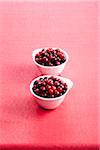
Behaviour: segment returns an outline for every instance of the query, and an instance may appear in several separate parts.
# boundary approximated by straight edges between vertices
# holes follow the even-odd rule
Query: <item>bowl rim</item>
[[[33,79],[30,84],[30,91],[32,94],[33,95],[39,99],[40,100],[46,101],[50,101],[59,100],[59,98],[63,98],[69,91],[73,86],[73,83],[70,79],[62,77],[63,76],[49,75],[41,75],[43,76],[39,76]],[[50,77],[53,76],[59,79],[60,79],[66,83],[67,83],[68,87],[67,91],[62,95],[58,97],[52,98],[46,98],[39,96],[34,93],[32,89],[33,85],[34,82],[40,78],[45,77]],[[70,88],[67,82],[69,82],[67,81],[71,82],[72,85],[71,86]]]
[[[47,47],[43,48],[37,48],[32,51],[32,57],[35,64],[40,67],[45,68],[57,68],[61,66],[62,66],[68,62],[69,58],[69,56],[67,52],[61,48],[51,47],[55,50],[56,49],[60,49],[64,54],[66,59],[65,62],[64,62],[61,64],[57,66],[44,66],[40,64],[35,61],[35,57],[34,53],[36,50],[40,50],[41,51],[43,49],[48,49],[50,47]],[[37,53],[38,53],[38,52],[37,51]]]

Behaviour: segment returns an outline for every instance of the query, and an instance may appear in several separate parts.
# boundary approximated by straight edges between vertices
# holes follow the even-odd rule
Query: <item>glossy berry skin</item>
[[[49,89],[49,94],[52,95],[53,95],[53,90],[51,89]]]
[[[57,90],[60,92],[62,92],[62,88],[60,86]]]
[[[50,85],[53,85],[53,80],[48,80],[48,82],[46,82]]]
[[[47,90],[51,89],[51,87],[52,86],[48,85],[46,87]]]
[[[62,82],[61,80],[56,78],[53,76],[49,77],[48,79],[48,77],[40,78],[40,79],[35,81],[33,85],[33,88],[32,89],[35,94],[41,97],[48,98],[53,98],[61,96],[67,91],[67,84]]]
[[[56,86],[53,86],[51,87],[54,92],[56,90]]]
[[[55,63],[58,65],[60,65],[60,62],[58,61]]]
[[[45,86],[41,86],[40,89],[40,90],[45,91],[46,90]]]
[[[38,94],[39,93],[39,89],[37,89],[34,91]]]
[[[55,81],[54,85],[57,86],[59,86],[61,84],[57,81]]]
[[[66,60],[65,56],[64,56],[63,52],[59,51],[61,50],[59,49],[47,48],[49,49],[42,49],[39,53],[35,55],[35,61],[40,64],[46,66],[57,66],[65,62]]]
[[[58,96],[59,95],[59,91],[57,90],[55,90],[55,95]]]

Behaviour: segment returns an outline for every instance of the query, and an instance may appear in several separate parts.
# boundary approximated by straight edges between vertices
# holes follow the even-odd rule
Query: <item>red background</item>
[[[70,149],[74,148],[78,149],[99,149],[96,147],[100,144],[98,137],[98,130],[99,90],[99,64],[98,41],[98,3],[94,1],[86,2],[48,2],[0,2],[0,144],[1,148],[5,147],[11,149],[19,148],[40,149]],[[62,76],[69,78],[74,82],[74,86],[66,97],[64,102],[58,109],[51,111],[44,110],[37,105],[29,90],[29,86],[31,79],[41,74],[33,64],[31,56],[32,50],[39,47],[60,47],[65,49],[69,55],[69,62],[62,74]]]

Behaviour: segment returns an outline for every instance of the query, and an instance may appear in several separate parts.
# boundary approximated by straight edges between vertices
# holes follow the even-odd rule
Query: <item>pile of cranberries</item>
[[[43,77],[38,80],[35,81],[33,85],[33,88],[32,89],[35,94],[42,97],[49,98],[53,98],[58,97],[64,94],[67,90],[67,84],[63,82],[59,79],[56,78],[52,76],[50,77]]]
[[[60,49],[55,49],[55,50],[51,48],[47,48],[49,49],[42,49],[37,55],[36,53],[35,60],[36,62],[42,65],[47,66],[57,66],[65,62],[66,60],[65,56],[64,56],[63,52],[60,51]]]

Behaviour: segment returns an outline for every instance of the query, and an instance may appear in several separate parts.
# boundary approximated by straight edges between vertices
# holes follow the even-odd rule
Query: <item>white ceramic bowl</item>
[[[38,68],[40,70],[41,74],[46,75],[50,75],[48,74],[53,75],[60,75],[63,70],[65,66],[68,61],[69,57],[66,51],[65,51],[60,48],[59,49],[64,53],[66,60],[65,62],[57,66],[44,66],[40,64],[38,64],[35,60],[35,55],[40,52],[43,48],[39,48],[34,50],[33,49],[32,55],[33,61]],[[53,48],[54,50],[58,48]],[[43,49],[47,49],[49,48],[45,48]]]
[[[66,92],[61,96],[54,98],[47,98],[41,97],[35,94],[32,89],[34,82],[42,77],[51,77],[51,75],[46,75],[44,76],[40,76],[36,78],[31,82],[30,86],[30,90],[34,97],[35,95],[36,99],[36,100],[39,105],[46,109],[54,109],[60,105],[64,100],[65,97],[69,91],[73,86],[73,82],[69,79],[59,76],[53,76],[61,80],[68,85],[68,88]]]

